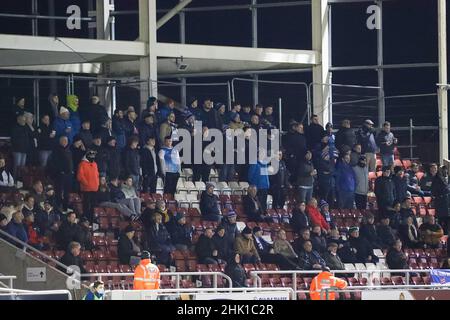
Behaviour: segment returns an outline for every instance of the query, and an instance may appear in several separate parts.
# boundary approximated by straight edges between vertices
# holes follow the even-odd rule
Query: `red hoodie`
[[[77,179],[80,184],[80,188],[82,192],[97,192],[99,187],[99,175],[98,168],[96,162],[92,162],[92,163],[85,159],[83,159],[79,166],[78,170]]]
[[[27,230],[28,240],[28,244],[32,245],[34,245],[32,246],[41,244],[41,238],[38,234],[32,223],[26,222],[25,225]]]
[[[330,226],[329,225],[324,218],[318,208],[315,208],[309,205],[306,208],[306,210],[310,219],[312,223],[312,225],[318,225],[323,229],[328,230],[326,231],[330,230]]]

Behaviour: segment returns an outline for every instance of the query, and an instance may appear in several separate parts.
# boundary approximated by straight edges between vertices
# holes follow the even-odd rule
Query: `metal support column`
[[[329,5],[327,0],[317,0],[311,2],[312,14],[312,30],[313,50],[320,52],[321,60],[320,64],[313,66],[313,81],[315,84],[313,87],[313,113],[318,115],[320,121],[324,126],[329,120],[329,101],[331,82],[330,76],[329,49]]]
[[[252,0],[252,10],[251,8],[252,16],[252,47],[257,48],[258,46],[258,10],[256,6],[257,4],[257,0]],[[256,73],[253,76],[254,81],[252,85],[252,90],[253,104],[255,105],[259,103],[259,82],[258,84],[259,77]]]
[[[34,108],[33,112],[35,121],[35,123],[39,123],[40,111],[40,80],[38,79],[34,79],[33,82],[33,104]]]
[[[384,86],[384,68],[382,68],[384,61],[383,36],[383,1],[377,0],[374,2],[379,6],[380,10],[380,14],[379,19],[380,27],[377,31],[377,61],[378,67],[377,71],[378,75],[378,85],[380,88],[378,91],[378,125],[380,129],[385,121],[385,109]]]
[[[438,89],[439,105],[439,132],[440,162],[448,158],[448,107],[447,64],[447,34],[446,27],[447,29],[446,12],[446,0],[438,0],[438,28],[439,50],[439,83],[441,84]]]
[[[180,24],[179,29],[180,27],[180,41],[181,45],[186,43],[185,24],[185,15],[184,11],[180,11],[179,16],[179,20]],[[186,84],[187,82],[185,77],[181,78],[181,82],[180,93],[182,107],[187,105],[187,89]],[[179,1],[182,2],[182,0]]]
[[[109,0],[96,0],[96,23],[97,39],[107,40],[111,40],[110,17],[110,11],[112,7]],[[102,78],[106,75],[102,74],[103,75],[98,76],[98,81],[96,82],[100,85],[97,88],[98,93],[101,103],[103,103],[109,114],[112,106],[111,88],[105,84],[109,83]],[[108,63],[103,63],[103,73],[106,73],[108,69]]]
[[[50,19],[48,20],[49,26],[49,36],[54,37],[56,36],[55,20],[54,19]],[[49,16],[55,16],[55,0],[48,0],[48,8],[49,8],[48,12]],[[52,79],[48,82],[50,82],[50,92],[58,93],[57,92],[58,88],[57,84],[57,80],[53,79]],[[57,75],[56,71],[49,74],[55,76]]]
[[[157,37],[157,31],[156,22],[157,18],[156,13],[156,0],[139,0],[139,40],[147,43],[148,47],[148,56],[140,59],[140,80],[142,80],[140,90],[141,111],[145,108],[148,97],[151,96],[158,97],[157,86],[157,55],[156,51]]]

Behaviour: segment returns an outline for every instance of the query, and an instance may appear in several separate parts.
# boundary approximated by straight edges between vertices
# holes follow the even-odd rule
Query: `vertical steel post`
[[[374,1],[380,9],[380,14],[379,19],[380,27],[377,31],[377,61],[378,67],[377,71],[378,75],[378,85],[380,88],[378,91],[378,100],[379,98],[378,107],[378,125],[380,129],[385,121],[385,112],[386,112],[385,108],[384,87],[384,71],[383,67],[384,61],[383,36],[383,2],[379,0]]]
[[[252,16],[252,47],[257,49],[258,45],[258,11],[257,7],[254,6],[257,5],[257,0],[252,0],[251,4],[252,4],[251,12]],[[252,90],[253,104],[255,105],[259,103],[259,82],[258,84],[259,76],[255,73],[253,76],[254,81],[253,83]]]
[[[409,125],[410,144],[410,159],[413,159],[413,120],[414,119],[410,118]]]
[[[448,101],[447,72],[447,35],[446,0],[438,0],[438,29],[439,51],[439,84],[441,84],[438,89],[439,107],[439,131],[440,159],[441,163],[444,159],[448,159]]]
[[[185,27],[186,29],[185,20],[185,13],[182,9],[179,13],[179,20],[180,24],[179,28],[180,36],[180,43],[185,45],[186,41],[186,36]],[[186,78],[181,78],[181,84],[180,91],[181,103],[183,107],[187,105],[187,85],[186,87],[187,82]],[[182,0],[178,1],[182,2]]]

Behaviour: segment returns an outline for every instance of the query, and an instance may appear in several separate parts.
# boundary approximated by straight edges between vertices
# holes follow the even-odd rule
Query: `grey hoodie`
[[[369,191],[369,180],[368,175],[369,175],[367,166],[363,167],[361,167],[357,165],[353,167],[353,170],[355,174],[355,179],[356,185],[355,194],[363,195],[367,195]]]

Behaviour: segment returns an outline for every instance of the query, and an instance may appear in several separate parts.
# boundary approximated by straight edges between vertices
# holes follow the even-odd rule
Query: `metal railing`
[[[33,257],[36,258],[28,252],[26,251],[28,250],[36,253],[40,256],[60,267],[65,270],[70,269],[69,267],[63,264],[57,260],[53,258],[24,242],[14,237],[7,233],[2,230],[0,230],[0,235],[6,237],[12,241],[5,240],[9,243],[17,247],[17,250],[21,250],[23,253],[28,254]],[[18,247],[17,244],[21,245],[22,247],[23,248]]]
[[[161,272],[160,275],[162,277],[167,276],[171,277],[175,277],[175,288],[180,289],[181,277],[185,276],[213,276],[213,284],[212,282],[213,287],[208,289],[218,289],[218,277],[220,276],[228,281],[228,288],[232,288],[232,282],[231,278],[227,275],[221,272]],[[92,277],[96,277],[100,280],[105,277],[107,278],[112,277],[130,277],[134,276],[134,273],[90,273],[86,274],[81,274],[82,278]]]
[[[352,274],[367,275],[367,280],[368,286],[358,286],[354,288],[363,289],[368,288],[377,289],[381,288],[386,289],[390,287],[402,288],[402,285],[392,285],[394,286],[384,285],[380,286],[373,283],[375,279],[380,279],[385,274],[389,274],[393,273],[398,274],[405,273],[405,287],[420,288],[421,285],[410,285],[411,274],[430,273],[431,269],[370,269],[368,270],[332,270],[332,273],[337,275],[342,274]],[[307,290],[298,290],[297,285],[297,278],[301,275],[310,275],[313,277],[321,272],[321,270],[303,270],[299,271],[251,271],[250,273],[254,287],[262,287],[262,279],[259,275],[286,275],[291,277],[292,281],[292,287],[295,292],[310,292]],[[425,287],[450,287],[450,285],[425,285]]]
[[[0,295],[11,295],[9,294],[19,295],[23,294],[30,295],[35,295],[56,294],[67,294],[69,300],[73,300],[73,296],[69,290],[53,290],[33,291],[28,290],[16,289],[0,288]]]
[[[296,294],[292,288],[261,288],[244,287],[240,288],[194,288],[172,289],[144,290],[133,290],[133,296],[135,296],[135,293],[140,291],[145,292],[151,293],[153,295],[177,296],[181,293],[238,293],[265,292],[288,292],[292,300],[296,300]],[[105,290],[105,296],[107,300],[112,298],[110,297],[112,290]],[[122,292],[126,293],[131,291],[129,290],[114,290],[114,292]]]
[[[18,278],[15,276],[0,276],[0,285],[4,286],[4,288],[0,288],[1,289],[13,289],[13,281]],[[3,283],[4,280],[7,280],[9,284],[9,286]]]

